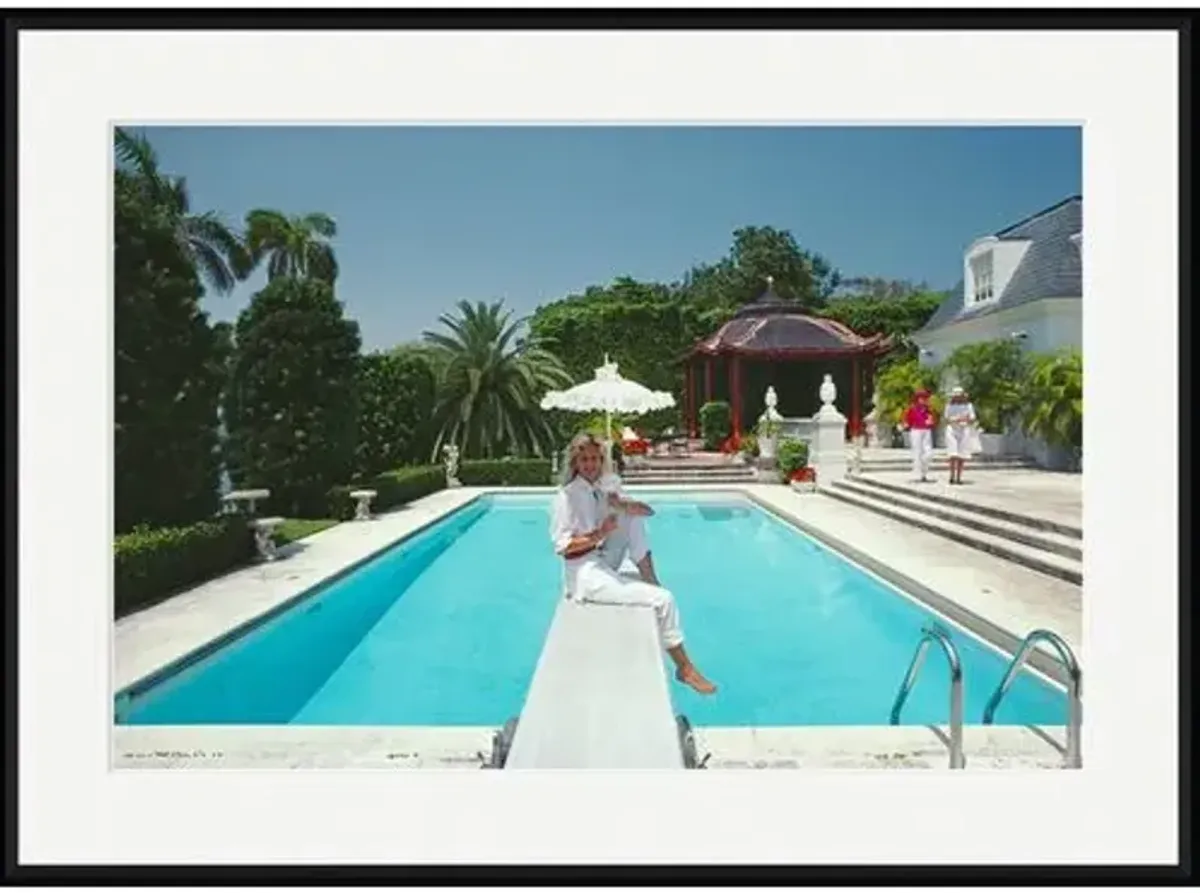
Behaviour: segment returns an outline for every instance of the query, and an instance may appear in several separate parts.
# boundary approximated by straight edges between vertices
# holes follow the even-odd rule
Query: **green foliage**
[[[443,489],[446,482],[444,467],[438,466],[416,466],[407,468],[402,468],[364,479],[349,485],[340,485],[330,488],[327,494],[328,516],[340,520],[348,520],[355,516],[356,503],[349,493],[361,489],[371,489],[377,492],[371,504],[372,512],[384,512]]]
[[[250,559],[253,554],[253,536],[248,527],[246,517],[238,515],[212,519],[185,526],[153,528],[140,526],[114,540],[115,615],[119,617],[161,601],[178,589],[198,583],[227,571]]]
[[[981,430],[988,433],[1002,433],[1009,422],[1018,418],[1026,400],[1023,389],[1028,369],[1028,359],[1018,343],[1009,338],[961,345],[947,358],[946,365],[966,391],[974,406]]]
[[[256,295],[236,321],[236,346],[225,405],[229,473],[236,487],[269,487],[272,506],[281,514],[298,517],[323,517],[330,487],[352,477],[358,428],[357,379],[359,338],[357,323],[346,320],[329,284],[320,280],[275,279]]]
[[[317,279],[332,285],[338,274],[338,266],[330,241],[337,233],[335,221],[326,214],[317,212],[290,216],[274,210],[254,209],[246,215],[246,248],[250,263],[255,266],[266,260],[268,281],[284,278]]]
[[[807,310],[814,310],[823,306],[840,282],[840,274],[819,254],[801,249],[790,232],[767,226],[747,226],[734,231],[731,251],[715,264],[694,267],[685,278],[683,290],[689,299],[701,305],[732,310],[754,300],[765,290],[768,276],[772,278],[775,293]]]
[[[372,475],[422,460],[429,456],[432,437],[432,411],[436,396],[434,375],[428,363],[416,354],[393,353],[370,353],[359,358],[357,382],[359,421],[355,470],[362,475]]]
[[[772,437],[778,437],[782,430],[782,423],[777,420],[769,419],[762,417],[756,425],[756,432],[759,437],[769,438]]]
[[[752,459],[758,457],[760,453],[760,448],[758,438],[755,434],[748,433],[742,436],[740,447],[740,451],[742,455]]]
[[[651,389],[682,395],[684,386],[683,355],[696,342],[728,319],[726,311],[707,309],[674,293],[668,286],[656,283],[641,283],[625,276],[604,287],[590,287],[583,293],[539,307],[530,319],[530,333],[550,346],[561,357],[573,383],[591,380],[607,354],[619,367],[620,374]],[[654,415],[661,419],[671,419],[664,426],[678,426],[678,410],[665,410]]]
[[[879,363],[881,369],[894,362],[915,358],[915,346],[911,340],[912,333],[924,326],[946,297],[945,293],[919,292],[886,298],[870,296],[843,297],[830,302],[820,311],[820,315],[841,322],[860,335],[886,334],[893,339],[894,347]]]
[[[465,486],[545,486],[552,482],[552,466],[550,460],[541,458],[519,458],[507,457],[502,459],[492,460],[468,460],[461,463],[458,477]]]
[[[809,455],[809,444],[805,441],[794,438],[784,438],[779,443],[777,449],[777,465],[785,481],[796,471],[807,466]]]
[[[881,371],[876,378],[876,389],[878,397],[875,407],[880,423],[895,426],[899,424],[905,411],[911,403],[914,392],[923,387],[931,392],[930,404],[939,417],[944,405],[944,399],[938,394],[942,370],[936,366],[922,366],[915,358],[895,363]]]
[[[226,245],[213,215],[190,215],[183,181],[160,174],[148,142],[117,129],[118,168],[114,180],[114,372],[115,528],[121,533],[138,524],[175,525],[210,516],[216,511],[220,466],[218,451],[218,403],[224,379],[227,326],[212,326],[199,307],[202,290],[199,269],[216,289],[234,281]]]
[[[560,361],[537,336],[520,338],[522,322],[503,309],[502,301],[488,304],[462,301],[457,305],[458,315],[443,314],[438,319],[447,332],[424,332],[426,342],[444,351],[444,368],[434,415],[435,437],[432,454],[438,457],[444,444],[456,443],[463,458],[495,458],[503,455],[544,456],[554,449],[556,435],[539,403],[547,390],[567,388],[572,380]]]
[[[145,136],[118,126],[115,130],[115,154],[117,163],[115,184],[119,199],[124,199],[127,213],[131,204],[137,207],[137,219],[141,225],[159,232],[161,240],[174,243],[171,250],[160,242],[158,246],[167,257],[181,256],[209,288],[218,293],[227,292],[249,273],[249,255],[237,234],[227,226],[216,212],[192,213],[185,179],[164,174],[159,170],[157,154]],[[122,244],[118,235],[118,250]]]
[[[1054,446],[1069,448],[1078,451],[1082,450],[1083,434],[1083,366],[1081,353],[1076,349],[1065,349],[1054,354],[1036,355],[1032,358],[1024,395],[1025,405],[1022,426],[1029,435],[1039,438]]]
[[[716,450],[724,440],[730,436],[732,429],[732,417],[730,405],[724,401],[711,401],[700,407],[699,418],[702,436],[706,450]]]

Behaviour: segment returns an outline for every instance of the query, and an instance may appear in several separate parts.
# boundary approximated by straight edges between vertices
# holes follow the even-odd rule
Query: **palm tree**
[[[1026,433],[1043,440],[1052,445],[1069,449],[1077,459],[1082,449],[1083,427],[1083,373],[1082,354],[1076,349],[1066,349],[1057,353],[1035,357],[1030,374],[1024,388],[1025,410],[1023,424]]]
[[[118,186],[137,189],[147,198],[148,204],[170,219],[179,248],[191,262],[204,281],[217,293],[227,292],[249,272],[248,257],[239,236],[214,212],[191,214],[189,196],[184,178],[165,175],[159,170],[157,154],[145,136],[117,127],[115,131],[116,178]]]
[[[246,217],[246,242],[251,262],[255,266],[266,258],[269,281],[281,277],[314,278],[333,284],[337,276],[338,268],[330,241],[337,233],[336,223],[330,216],[318,212],[290,216],[275,210],[257,209],[249,212]]]
[[[507,454],[543,456],[554,449],[554,434],[547,416],[540,408],[540,400],[547,390],[569,386],[572,379],[560,360],[539,341],[518,336],[524,320],[513,320],[500,301],[489,304],[459,301],[457,315],[445,314],[438,319],[449,333],[423,332],[423,340],[444,352],[444,364],[434,416],[436,435],[433,452],[435,460],[445,444],[456,444],[464,456],[491,458]]]

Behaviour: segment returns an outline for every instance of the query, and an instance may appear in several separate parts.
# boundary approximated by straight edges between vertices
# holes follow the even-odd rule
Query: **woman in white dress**
[[[977,420],[974,408],[963,388],[956,386],[951,390],[950,399],[945,408],[943,418],[946,424],[945,439],[950,469],[949,484],[962,484],[962,474],[967,458],[979,451],[979,440],[976,428]]]
[[[582,602],[650,607],[654,610],[662,645],[676,666],[676,678],[702,694],[712,694],[717,688],[699,672],[685,651],[674,597],[668,590],[657,584],[620,575],[606,557],[605,543],[620,527],[619,512],[642,513],[641,504],[604,491],[600,485],[604,462],[602,446],[591,434],[582,434],[573,439],[568,449],[564,483],[556,493],[553,505],[550,535],[555,552],[564,559],[566,596]],[[655,579],[647,550],[640,557],[636,553],[646,548],[643,536],[638,543],[629,542],[629,550],[643,577]]]

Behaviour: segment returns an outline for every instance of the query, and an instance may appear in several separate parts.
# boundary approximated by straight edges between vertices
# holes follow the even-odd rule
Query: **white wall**
[[[966,344],[1011,337],[1014,332],[1026,333],[1021,343],[1026,350],[1036,352],[1050,352],[1066,346],[1082,347],[1082,300],[1067,298],[1048,299],[949,325],[929,333],[921,332],[914,334],[913,339],[922,352],[920,361],[926,365],[944,362],[957,347]]]

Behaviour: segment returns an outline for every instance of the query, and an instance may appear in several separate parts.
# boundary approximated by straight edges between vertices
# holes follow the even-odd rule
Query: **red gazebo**
[[[685,412],[691,437],[698,436],[698,409],[711,400],[727,400],[731,406],[733,435],[741,436],[744,422],[751,427],[763,409],[760,404],[768,386],[774,386],[779,397],[779,410],[784,416],[809,417],[819,409],[818,389],[824,374],[831,374],[838,389],[838,404],[849,398],[848,436],[857,436],[862,430],[862,407],[873,377],[874,359],[891,348],[891,339],[883,335],[861,336],[837,321],[804,314],[795,303],[782,299],[774,291],[769,277],[766,291],[753,302],[744,306],[719,330],[695,344],[686,356]]]

